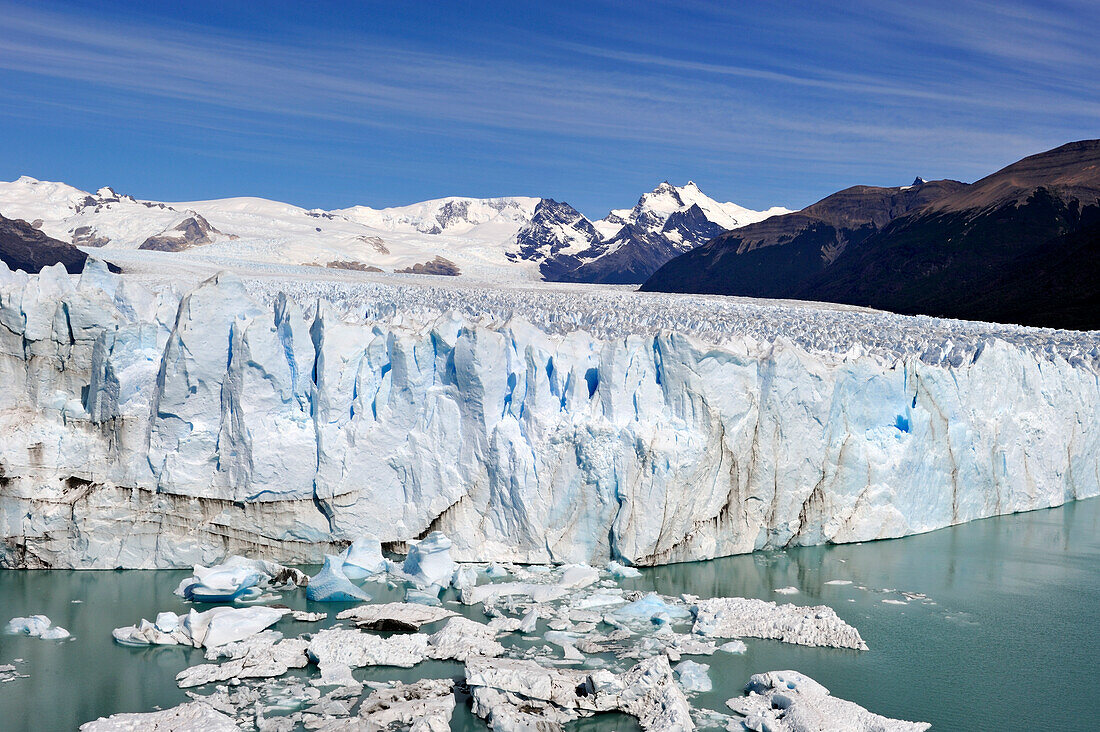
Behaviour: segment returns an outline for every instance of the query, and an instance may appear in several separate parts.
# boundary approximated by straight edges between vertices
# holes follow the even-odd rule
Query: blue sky
[[[835,3],[620,2],[462,3],[250,3],[0,2],[0,179],[26,174],[93,189],[103,186],[162,201],[254,194],[311,207],[396,205],[446,195],[536,195],[566,200],[592,216],[629,204],[661,180],[696,182],[713,197],[755,207],[804,205],[855,183],[900,185],[918,175],[973,180],[1018,158],[1075,139],[1100,136],[1100,2],[895,2],[882,0]]]

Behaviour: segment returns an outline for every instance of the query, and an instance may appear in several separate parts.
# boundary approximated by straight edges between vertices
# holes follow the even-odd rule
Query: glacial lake
[[[838,696],[890,717],[931,722],[938,730],[1096,729],[1100,705],[1100,498],[1052,509],[989,519],[905,539],[852,545],[803,548],[643,570],[642,578],[622,581],[625,588],[675,595],[686,592],[704,597],[737,595],[801,604],[826,604],[859,630],[871,649],[863,652],[802,647],[746,638],[746,654],[691,658],[709,665],[715,691],[691,697],[693,706],[724,710],[724,700],[739,693],[752,673],[791,668],[810,675]],[[42,613],[74,634],[72,640],[58,642],[0,634],[0,665],[13,663],[26,677],[0,684],[0,730],[74,730],[83,722],[113,713],[173,706],[188,699],[173,681],[177,672],[203,660],[201,650],[170,647],[135,649],[114,644],[110,631],[168,609],[181,614],[191,606],[172,593],[187,571],[0,571],[0,624],[12,617]],[[355,672],[361,680],[461,676],[461,664],[429,661],[413,669],[363,669]],[[317,624],[282,620],[276,628],[289,636],[331,625],[343,604],[307,603],[301,590],[279,600],[290,607],[330,612],[330,620]],[[592,718],[571,726],[576,730],[637,730],[632,719],[618,715]],[[452,722],[455,730],[483,730],[485,726],[460,705]],[[379,583],[364,585],[378,599],[400,599]],[[448,606],[484,621],[479,607]],[[786,586],[799,588],[799,594],[775,593]],[[851,585],[824,584],[832,580],[851,580]]]

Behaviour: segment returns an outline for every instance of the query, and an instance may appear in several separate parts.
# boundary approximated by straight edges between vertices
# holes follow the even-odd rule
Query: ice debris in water
[[[668,602],[656,593],[649,593],[633,601],[614,610],[610,615],[625,623],[649,622],[655,625],[665,625],[673,619],[685,619],[690,617],[690,612],[686,607]]]
[[[684,690],[694,692],[709,692],[714,687],[708,673],[711,666],[689,660],[685,660],[677,664],[674,668],[676,679]]]
[[[233,719],[202,701],[192,701],[166,710],[144,713],[116,714],[85,723],[80,728],[80,732],[139,732],[143,730],[155,730],[159,732],[239,732]]]
[[[392,603],[363,605],[340,612],[336,618],[340,620],[350,620],[360,628],[379,631],[394,631],[407,632],[419,630],[423,625],[455,616],[456,612],[440,607],[432,607],[420,604]]]
[[[19,673],[15,665],[13,664],[2,664],[0,667],[0,683],[4,683],[12,681],[19,678],[27,678],[28,675]],[[19,663],[23,659],[16,659]]]
[[[495,579],[499,579],[508,576],[508,571],[502,566],[496,563],[492,563],[486,568],[485,572],[488,577]]]
[[[319,612],[313,612],[294,610],[291,614],[294,620],[301,622],[317,622],[325,619],[329,616],[327,613]]]
[[[306,596],[308,600],[320,602],[350,602],[369,601],[372,597],[351,582],[343,572],[342,568],[344,561],[342,557],[326,554],[321,572],[309,579]]]
[[[656,656],[642,661],[628,671],[618,675],[606,670],[551,669],[530,660],[473,658],[466,663],[466,681],[473,699],[473,712],[499,730],[530,730],[559,731],[569,722],[601,712],[620,711],[636,717],[642,730],[685,731],[694,729],[689,706],[683,692],[675,682],[667,658]]]
[[[212,603],[253,600],[261,597],[263,589],[272,588],[281,589],[304,585],[308,578],[301,571],[263,560],[255,560],[235,555],[230,557],[220,564],[209,567],[194,564],[192,577],[182,581],[176,591],[177,595],[193,601]]]
[[[696,634],[724,638],[756,637],[804,645],[866,650],[867,646],[857,630],[840,619],[832,609],[826,606],[797,606],[792,604],[778,605],[773,602],[747,598],[713,598],[699,601],[692,608],[695,618],[693,630]]]
[[[874,714],[852,702],[832,697],[824,686],[797,671],[773,671],[753,675],[746,687],[746,696],[729,699],[726,706],[745,719],[742,723],[745,729],[772,732],[818,732],[822,730],[843,730],[847,732],[921,732],[930,728],[930,724],[892,719]]]
[[[15,635],[22,635],[46,639],[64,639],[71,636],[65,628],[52,625],[52,621],[45,615],[38,614],[27,617],[15,617],[8,622],[5,628],[5,633]]]
[[[353,580],[362,579],[385,572],[387,568],[387,562],[382,555],[381,544],[379,540],[372,535],[364,535],[352,542],[342,555],[343,561],[343,572],[346,577]]]
[[[257,606],[241,608],[219,607],[200,613],[194,610],[185,615],[178,615],[168,612],[158,614],[155,624],[143,619],[135,626],[117,628],[111,633],[118,643],[125,645],[139,646],[152,645],[187,645],[211,648],[242,640],[260,632],[269,627],[290,611],[286,609]]]
[[[627,566],[615,561],[610,561],[607,566],[607,570],[614,579],[636,578],[641,576],[641,571],[633,567]]]
[[[717,650],[732,654],[742,654],[746,652],[747,648],[746,644],[743,641],[735,640],[723,644],[717,647]]]
[[[450,556],[451,541],[442,532],[433,531],[423,540],[416,542],[410,542],[409,551],[403,566],[403,571],[410,581],[423,588],[433,585],[449,586],[457,566]]]
[[[778,588],[774,590],[775,593],[782,594],[798,594],[799,592],[798,588],[793,586],[788,586],[786,587]]]
[[[179,688],[192,687],[214,682],[248,678],[263,678],[280,676],[292,668],[304,668],[308,661],[307,655],[308,641],[301,639],[282,639],[281,634],[273,631],[266,631],[254,636],[215,648],[207,652],[206,658],[213,661],[225,655],[229,660],[219,664],[202,664],[190,667],[179,673],[176,678]]]
[[[414,603],[429,606],[441,606],[440,594],[444,589],[438,585],[430,585],[425,588],[410,587],[406,589],[405,600],[409,603]]]

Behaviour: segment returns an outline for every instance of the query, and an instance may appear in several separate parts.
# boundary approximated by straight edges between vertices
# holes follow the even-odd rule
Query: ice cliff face
[[[941,343],[945,358],[868,346],[831,354],[783,337],[768,340],[734,333],[720,339],[643,327],[585,331],[534,326],[519,317],[492,320],[455,315],[377,317],[349,322],[325,299],[305,310],[284,293],[254,300],[236,277],[221,274],[183,296],[149,292],[93,262],[76,283],[56,267],[32,277],[0,271],[0,567],[175,567],[212,562],[229,553],[252,553],[279,562],[313,561],[365,532],[397,544],[439,528],[453,539],[456,559],[659,563],[706,558],[770,547],[895,537],[1001,513],[1044,507],[1100,493],[1100,389],[1096,335],[996,329],[961,350]],[[833,312],[817,335],[825,339],[844,331],[845,312]],[[897,328],[919,330],[924,320],[893,318]]]

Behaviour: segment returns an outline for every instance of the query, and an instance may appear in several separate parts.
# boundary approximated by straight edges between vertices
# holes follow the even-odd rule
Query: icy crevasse
[[[452,539],[455,559],[650,564],[707,558],[768,547],[897,537],[996,514],[1050,506],[1100,493],[1100,399],[1094,334],[1076,334],[1075,352],[1093,353],[1092,360],[1042,348],[1043,332],[1023,329],[1020,342],[990,335],[962,359],[932,363],[919,353],[819,352],[782,337],[705,339],[675,330],[593,335],[538,328],[520,318],[479,321],[453,314],[346,321],[327,300],[301,305],[281,293],[265,306],[233,275],[220,274],[183,296],[151,293],[93,263],[77,283],[54,269],[30,278],[0,270],[0,517],[2,566],[109,567],[181,567],[248,551],[278,562],[317,561],[363,533],[401,543],[440,529]],[[895,318],[900,327],[921,328],[919,319]]]

